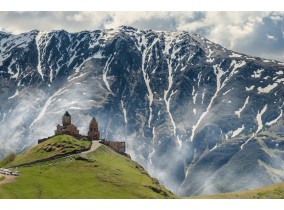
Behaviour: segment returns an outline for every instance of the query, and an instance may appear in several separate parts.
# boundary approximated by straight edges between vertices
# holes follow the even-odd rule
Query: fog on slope
[[[280,118],[283,107],[283,68],[279,62],[252,57],[233,52],[213,43],[198,35],[192,35],[185,32],[165,32],[143,31],[129,27],[121,27],[113,30],[86,32],[71,35],[64,31],[46,33],[38,42],[43,41],[43,44],[30,43],[32,53],[43,53],[36,58],[42,58],[47,67],[40,69],[37,60],[34,60],[35,74],[43,74],[51,76],[46,79],[50,87],[41,88],[29,86],[17,86],[14,92],[8,94],[7,101],[1,108],[1,128],[0,141],[8,149],[14,149],[19,152],[27,149],[36,144],[38,139],[53,135],[57,124],[61,124],[61,117],[67,110],[71,114],[73,123],[77,126],[81,134],[87,134],[89,122],[94,115],[97,119],[102,138],[126,142],[127,150],[131,157],[145,167],[147,171],[169,189],[177,193],[179,188],[186,194],[197,192],[216,192],[214,184],[231,175],[218,171],[223,176],[211,176],[205,169],[215,166],[213,173],[235,155],[239,166],[243,166],[237,155],[239,151],[245,152],[253,142],[253,137],[267,125]],[[195,191],[193,187],[187,191],[189,187],[193,183],[208,183],[207,188]],[[249,150],[247,158],[254,157],[253,150]],[[232,141],[233,136],[239,139],[240,135],[244,138],[236,142]],[[37,37],[39,33],[35,30],[32,35]],[[7,60],[7,72],[11,63]],[[198,176],[201,169],[203,176]],[[232,170],[228,167],[224,172]],[[235,185],[243,183],[239,180]],[[234,185],[227,185],[227,189]]]
[[[2,118],[0,125],[1,129],[0,135],[1,147],[4,149],[11,151],[17,151],[22,149],[24,142],[21,142],[24,136],[28,136],[28,132],[29,130],[27,122],[29,122],[34,119],[36,112],[40,106],[45,101],[46,95],[42,90],[30,88],[25,88],[22,90],[20,90],[18,94],[10,97],[7,102],[4,110],[1,110],[1,114]]]

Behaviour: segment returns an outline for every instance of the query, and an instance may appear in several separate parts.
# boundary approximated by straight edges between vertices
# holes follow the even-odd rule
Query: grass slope
[[[89,141],[78,140],[75,138],[71,136],[67,135],[59,135],[51,138],[44,142],[21,154],[16,157],[14,161],[10,164],[7,165],[10,166],[16,166],[21,164],[28,163],[35,161],[40,160],[58,155],[67,153],[78,150],[87,149],[91,146],[91,142]]]
[[[0,185],[0,198],[176,198],[173,194],[159,184],[157,180],[152,178],[146,173],[142,167],[128,157],[123,156],[117,153],[109,147],[103,145],[94,151],[86,154],[77,154],[54,160],[25,167],[19,167],[17,170],[21,173],[14,182],[6,184]],[[30,161],[31,159],[27,154],[38,159],[43,152],[37,147],[18,157],[24,157]],[[18,158],[17,162],[21,161]]]
[[[280,183],[264,187],[259,189],[246,191],[229,193],[225,193],[213,195],[203,196],[198,196],[190,197],[188,198],[199,199],[283,199],[284,197],[284,182]]]

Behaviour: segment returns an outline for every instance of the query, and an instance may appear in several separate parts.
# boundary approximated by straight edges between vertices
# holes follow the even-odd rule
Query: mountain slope
[[[190,198],[197,199],[283,199],[284,197],[284,182],[280,183],[264,187],[259,189],[246,191],[230,193],[226,193],[214,195],[206,196],[198,196],[192,197]]]
[[[211,149],[211,154],[217,152],[224,147],[223,152],[227,158],[232,158],[239,150],[246,151],[247,159],[255,158],[254,146],[261,150],[263,145],[254,144],[253,138],[265,128],[277,124],[283,117],[284,66],[282,62],[249,56],[228,50],[198,35],[185,32],[170,32],[143,30],[123,26],[116,29],[69,33],[65,31],[40,32],[36,30],[18,35],[1,32],[0,37],[0,100],[5,102],[0,105],[1,132],[0,140],[3,153],[13,150],[21,152],[34,145],[36,139],[51,135],[63,112],[68,109],[81,133],[85,133],[92,116],[96,116],[102,136],[111,140],[125,139],[127,143],[127,152],[153,176],[158,178],[165,186],[177,193],[182,185],[195,176],[191,170]],[[279,173],[275,179],[270,177],[274,183],[280,180],[284,177]],[[242,140],[236,144],[231,140],[243,135]],[[235,190],[229,184],[224,191]],[[238,186],[246,187],[245,183],[238,183]],[[229,159],[225,159],[220,163],[226,163]],[[262,185],[261,176],[258,184]],[[190,193],[185,188],[184,193]]]
[[[109,147],[103,145],[95,151],[85,154],[76,154],[67,157],[18,168],[20,174],[14,182],[6,184],[0,186],[0,198],[175,198],[175,196],[158,183],[156,179],[151,178],[142,167],[130,159],[115,152]],[[37,157],[37,153],[42,153],[33,149],[27,152],[32,156]],[[26,156],[22,154],[17,157],[22,160],[21,156]],[[57,143],[51,139],[50,142]]]
[[[241,150],[239,146],[248,139],[246,136],[234,138],[229,142],[218,147],[213,150],[207,152],[192,166],[190,173],[181,186],[179,194],[184,195],[201,195],[216,194],[226,192],[242,191],[246,190],[259,188],[259,186],[263,186],[284,181],[283,173],[284,165],[283,159],[284,151],[284,135],[268,131],[262,131],[256,136]]]
[[[75,138],[71,136],[67,135],[58,135],[51,138],[49,138],[45,141],[43,143],[39,144],[31,149],[26,151],[23,153],[17,156],[16,156],[15,160],[8,166],[18,166],[20,165],[29,163],[39,161],[57,156],[68,154],[73,154],[80,151],[88,150],[91,146],[91,142],[86,140],[78,140]]]

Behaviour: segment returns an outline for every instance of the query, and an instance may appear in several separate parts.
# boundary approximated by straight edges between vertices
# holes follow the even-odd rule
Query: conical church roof
[[[97,118],[93,117],[90,123],[97,123],[96,119]]]
[[[71,116],[68,112],[67,110],[64,115],[65,116]]]

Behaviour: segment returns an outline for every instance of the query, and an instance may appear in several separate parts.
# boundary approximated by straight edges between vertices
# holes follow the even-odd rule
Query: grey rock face
[[[253,57],[228,50],[198,35],[185,32],[168,32],[146,31],[123,26],[117,29],[101,31],[85,31],[77,33],[69,33],[65,31],[40,32],[36,30],[18,35],[0,32],[0,117],[0,143],[3,151],[14,150],[20,152],[34,145],[38,139],[53,135],[56,124],[60,122],[62,115],[67,109],[72,116],[72,121],[82,133],[87,133],[88,125],[94,114],[99,123],[101,136],[111,140],[122,140],[127,142],[127,152],[163,184],[175,192],[184,195],[202,194],[236,190],[235,185],[243,186],[247,183],[241,179],[235,179],[234,183],[219,184],[224,178],[231,176],[226,173],[236,166],[245,167],[241,158],[252,159],[258,171],[263,171],[261,177],[256,177],[254,187],[278,181],[284,177],[278,174],[275,179],[265,182],[261,181],[268,176],[272,176],[258,160],[266,159],[267,153],[261,149],[265,146],[254,139],[264,128],[274,125],[282,116],[283,111],[284,77],[284,66],[281,62]],[[204,185],[204,180],[213,184],[209,191]],[[241,170],[237,173],[244,177],[246,172]],[[232,140],[238,137],[243,137],[236,143]],[[269,161],[265,165],[272,167]],[[197,181],[196,176],[203,178]],[[258,150],[263,151],[256,156]],[[282,152],[279,147],[274,149]],[[226,166],[229,162],[232,167]]]

